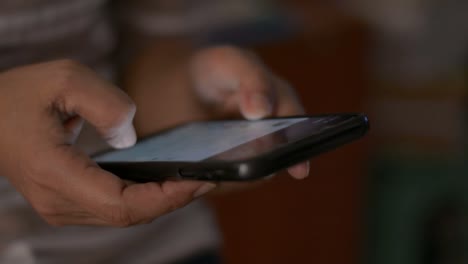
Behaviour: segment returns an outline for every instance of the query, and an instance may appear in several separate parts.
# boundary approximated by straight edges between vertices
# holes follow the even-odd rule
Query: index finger
[[[56,69],[54,72],[61,72],[55,76],[56,80],[56,91],[53,95],[54,106],[60,112],[76,115],[80,116],[94,126],[103,138],[114,147],[119,148],[129,147],[135,143],[136,139],[136,135],[132,123],[136,108],[131,99],[121,90],[116,87],[111,83],[101,78],[94,72],[90,69],[75,62],[66,60],[47,63]]]
[[[198,53],[194,58],[193,63],[193,73],[195,80],[197,90],[205,100],[223,105],[227,110],[240,112],[246,119],[259,119],[271,115],[275,102],[275,91],[271,82],[271,74],[255,55],[235,47],[229,46],[220,46],[222,47],[211,48]]]

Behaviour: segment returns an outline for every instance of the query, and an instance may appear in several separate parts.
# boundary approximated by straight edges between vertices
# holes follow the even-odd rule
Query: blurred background
[[[373,0],[324,1],[314,0],[254,1],[237,1],[249,15],[235,14],[239,19],[234,23],[219,27],[219,31],[206,38],[207,43],[233,42],[255,50],[274,71],[289,80],[297,89],[309,114],[333,112],[367,112],[371,121],[371,134],[366,138],[312,160],[311,177],[304,181],[296,182],[283,175],[258,188],[211,198],[224,234],[223,254],[227,263],[445,263],[468,263],[468,181],[466,131],[467,102],[468,2],[456,0]]]
[[[163,16],[152,20],[135,13],[144,31],[173,36],[188,35],[197,46],[231,43],[253,50],[279,75],[290,81],[297,90],[309,114],[344,112],[364,112],[370,116],[371,130],[367,137],[311,160],[311,177],[297,182],[286,175],[280,175],[260,186],[208,198],[218,217],[224,240],[222,252],[227,264],[282,264],[287,263],[354,264],[468,264],[468,115],[468,0],[166,0],[162,0],[155,5],[163,8]],[[31,47],[26,45],[12,50],[27,58]],[[171,21],[171,14],[181,10],[183,19]],[[101,46],[112,41],[109,36],[100,35]],[[18,39],[30,36],[17,31]],[[14,231],[7,221],[4,229]],[[143,8],[152,1],[141,1]],[[171,60],[181,54],[169,54]],[[4,2],[15,6],[12,0]],[[39,53],[38,58],[49,55]],[[127,19],[132,21],[132,11]],[[40,1],[31,1],[31,6]],[[45,18],[48,13],[39,13]]]

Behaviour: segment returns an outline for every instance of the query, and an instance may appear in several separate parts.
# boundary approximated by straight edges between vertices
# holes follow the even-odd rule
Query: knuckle
[[[202,51],[202,56],[205,55],[207,59],[207,61],[210,61],[214,63],[222,61],[221,62],[230,60],[230,58],[234,57],[238,57],[239,53],[240,55],[240,50],[233,46],[224,45],[226,46],[221,46],[210,49],[203,53]]]
[[[221,61],[225,61],[232,57],[236,57],[241,53],[240,49],[234,46],[230,45],[223,45],[214,47],[204,49],[198,52],[195,57],[195,63],[198,64],[207,64],[205,63],[212,64],[216,64]]]
[[[212,48],[208,49],[205,53],[211,61],[232,61],[232,63],[245,63],[247,62],[262,67],[253,67],[253,69],[259,68],[259,70],[263,70],[264,66],[261,59],[258,55],[251,51],[242,49],[236,46],[232,45],[222,45]]]
[[[231,45],[225,44],[227,45],[222,45],[215,47],[211,49],[211,53],[214,55],[223,56],[230,55],[234,53],[237,53],[241,51],[238,47]]]
[[[63,59],[61,60],[55,61],[55,70],[58,71],[59,74],[66,75],[70,75],[75,73],[83,69],[85,67],[78,62],[73,60],[67,59]]]
[[[78,74],[83,68],[83,66],[77,62],[69,59],[63,59],[54,62],[54,68],[56,85],[57,85],[59,89],[67,89],[73,87],[73,84],[76,82]]]

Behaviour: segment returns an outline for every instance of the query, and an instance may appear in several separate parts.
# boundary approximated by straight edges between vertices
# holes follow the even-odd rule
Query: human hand
[[[53,225],[90,225],[127,226],[149,222],[164,214],[182,206],[213,188],[215,184],[189,181],[139,184],[128,184],[110,173],[100,169],[89,157],[73,146],[84,120],[93,125],[104,139],[111,145],[117,148],[122,148],[134,145],[136,138],[132,123],[136,108],[128,96],[111,84],[101,79],[89,69],[74,62],[63,60],[27,66],[0,73],[0,113],[1,117],[0,122],[0,175],[4,175],[12,184],[30,203],[40,216]]]
[[[277,76],[264,66],[260,60],[254,55],[240,49],[228,46],[223,46],[203,50],[197,53],[191,60],[190,71],[193,80],[196,93],[201,101],[209,106],[212,116],[219,118],[241,114],[245,119],[256,120],[271,116],[287,116],[304,114],[304,110],[294,90],[288,83]],[[310,166],[308,161],[294,166],[288,169],[289,174],[296,179],[302,179],[308,176]]]

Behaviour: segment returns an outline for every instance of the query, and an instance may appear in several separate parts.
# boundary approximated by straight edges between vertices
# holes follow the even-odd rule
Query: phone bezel
[[[335,116],[346,117],[346,121],[337,126],[325,130],[318,134],[301,139],[277,149],[250,158],[234,160],[216,160],[217,156],[229,154],[234,148],[212,156],[201,161],[193,162],[172,162],[150,161],[126,162],[98,162],[98,165],[122,178],[140,182],[189,179],[194,180],[217,181],[242,181],[253,180],[261,178],[327,151],[352,141],[365,135],[369,128],[368,117],[362,114],[344,113],[346,114],[328,114],[309,116],[296,116],[268,118],[268,119],[305,118],[319,118]],[[149,136],[149,138],[160,135],[168,130]],[[270,136],[285,130],[283,129],[265,136]],[[252,143],[248,142],[243,145]]]

